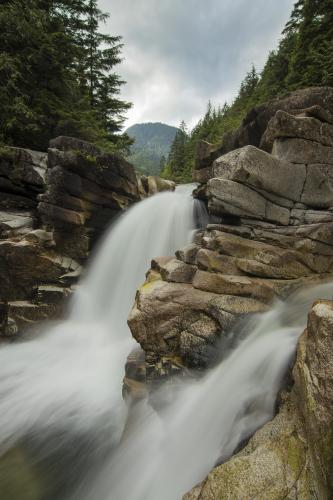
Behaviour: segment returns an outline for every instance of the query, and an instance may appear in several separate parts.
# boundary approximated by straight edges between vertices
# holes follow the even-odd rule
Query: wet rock
[[[172,181],[164,179],[158,176],[140,176],[138,179],[141,198],[145,198],[157,193],[165,191],[175,191],[176,183]]]
[[[42,477],[41,471],[36,468],[33,464],[31,456],[22,448],[17,447],[11,449],[0,458],[0,497],[4,500],[42,500],[45,496],[46,492],[45,483],[45,477]]]
[[[182,360],[182,364],[185,368],[187,360],[199,359],[199,350],[202,355],[199,365],[203,366],[203,360],[208,352],[214,353],[215,349],[206,348],[202,342],[192,338],[192,334],[205,340],[206,344],[212,345],[232,327],[238,321],[249,315],[267,310],[267,304],[254,298],[228,295],[222,295],[197,289],[187,283],[172,283],[157,279],[145,283],[137,293],[135,304],[128,319],[128,323],[134,337],[140,344],[146,353],[154,353],[155,359],[150,375],[156,378],[167,375],[165,365],[162,372],[157,368],[162,358],[168,357]],[[207,333],[207,327],[210,323],[214,325],[214,341]],[[196,348],[192,356],[189,351],[191,345]],[[182,345],[183,359],[179,348],[182,341]],[[181,332],[187,332],[184,336],[181,342]]]
[[[284,498],[312,498],[329,499],[333,490],[332,453],[333,436],[332,432],[333,418],[333,355],[333,338],[331,334],[333,325],[333,303],[329,301],[317,301],[309,314],[308,327],[299,342],[296,364],[293,371],[294,385],[290,393],[285,394],[277,416],[254,435],[244,449],[226,462],[213,470],[201,485],[196,486],[193,490],[184,496],[184,500],[223,498],[237,498],[241,499],[258,498],[277,500]]]
[[[143,399],[147,397],[146,372],[145,358],[145,354],[143,350],[136,348],[129,355],[126,362],[125,369],[125,376],[123,380],[123,396],[125,399],[129,399],[133,402]]]
[[[169,262],[173,260],[173,257],[166,256],[162,257],[164,256],[160,257],[155,257],[151,262],[151,268],[154,270],[158,271],[159,273],[161,272],[161,268],[166,266]]]
[[[57,286],[47,285],[42,285],[37,287],[37,294],[36,299],[38,303],[56,304],[63,303],[66,298],[71,294],[70,290],[67,288]]]
[[[216,346],[217,340],[215,335],[212,335],[212,340],[202,338],[195,335],[188,331],[184,331],[180,333],[180,354],[186,365],[190,368],[206,368],[213,363],[217,357],[217,351]]]
[[[26,234],[25,235],[24,239],[27,241],[31,241],[31,242],[44,247],[51,248],[55,246],[55,243],[53,239],[53,234],[52,232],[48,232],[42,229],[35,229],[37,230],[30,231]]]
[[[80,269],[80,265],[72,259],[54,252],[55,251],[46,251],[28,241],[15,242],[7,240],[0,243],[0,277],[2,284],[2,296],[7,298],[7,300],[23,300],[32,296],[32,292],[37,283],[57,283],[60,278],[67,273],[75,270]]]
[[[143,176],[138,176],[138,180],[140,193],[141,198],[145,198],[150,196],[159,192],[168,191],[175,191],[176,184],[172,181],[167,180],[157,176],[149,176],[141,175]]]

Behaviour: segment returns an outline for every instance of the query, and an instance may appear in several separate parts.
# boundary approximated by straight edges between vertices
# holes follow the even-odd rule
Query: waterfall
[[[307,289],[297,294],[286,304],[278,302],[273,310],[257,317],[252,331],[220,365],[207,374],[200,382],[185,383],[178,391],[177,397],[171,404],[156,415],[145,402],[137,408],[135,422],[128,434],[92,483],[82,485],[74,499],[79,500],[181,500],[183,494],[205,478],[214,465],[228,458],[240,443],[247,438],[257,429],[273,417],[276,398],[287,369],[293,359],[298,338],[306,325],[307,312],[315,298],[330,298],[332,294],[332,283]]]
[[[127,317],[134,300],[135,291],[142,281],[153,256],[170,255],[190,241],[194,226],[194,203],[190,195],[193,185],[182,187],[175,193],[161,193],[137,204],[120,217],[102,241],[73,299],[67,319],[51,326],[47,324],[31,339],[0,348],[0,455],[15,447],[22,446],[30,452],[29,457],[48,477],[50,488],[42,498],[64,500],[179,500],[186,491],[203,479],[216,462],[227,458],[244,438],[273,416],[276,397],[287,368],[293,358],[298,337],[303,329],[309,305],[314,298],[330,296],[332,287],[325,285],[298,294],[286,304],[278,303],[271,312],[257,317],[253,329],[218,366],[206,374],[199,382],[183,382],[171,404],[157,415],[145,401],[135,406],[124,433],[128,410],[121,395],[125,361],[134,344],[127,327]],[[196,217],[204,221],[205,215],[197,207]]]
[[[96,251],[86,275],[74,295],[67,319],[54,325],[48,324],[42,326],[32,339],[7,345],[0,348],[0,455],[27,438],[30,446],[34,447],[34,442],[42,440],[59,450],[73,439],[84,439],[90,434],[98,449],[98,442],[104,445],[106,435],[108,447],[118,442],[122,433],[126,420],[127,407],[122,398],[122,382],[126,357],[135,345],[127,325],[127,318],[134,300],[136,289],[144,279],[152,258],[161,255],[171,255],[187,243],[194,228],[194,201],[191,195],[194,185],[187,185],[175,193],[167,192],[157,194],[133,206],[113,224]]]

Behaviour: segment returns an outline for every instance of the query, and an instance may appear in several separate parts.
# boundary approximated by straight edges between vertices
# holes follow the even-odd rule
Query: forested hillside
[[[126,130],[127,135],[135,140],[128,158],[131,163],[141,172],[148,175],[158,175],[164,167],[169,154],[171,145],[174,139],[178,129],[174,127],[161,123],[144,123],[133,125]]]
[[[126,149],[131,142],[127,136],[117,134],[121,129],[125,112],[131,105],[121,100],[118,95],[123,82],[114,71],[114,67],[121,61],[121,37],[102,34],[99,26],[109,17],[99,9],[97,0],[2,0],[0,10],[0,102],[1,106],[0,123],[0,142],[40,150],[46,150],[50,138],[59,135],[70,135],[88,140],[109,150]]]
[[[253,107],[263,103],[272,98],[280,96],[290,91],[309,86],[333,85],[333,5],[332,0],[299,0],[295,3],[291,16],[282,33],[277,50],[270,52],[266,63],[260,75],[253,65],[242,82],[237,96],[231,104],[225,103],[215,109],[209,102],[205,115],[196,125],[191,132],[187,132],[185,124],[181,125],[181,130],[175,138],[163,175],[168,178],[181,182],[191,181],[191,173],[193,168],[196,146],[199,140],[203,139],[213,143],[219,142],[224,134],[237,128],[248,111]]]

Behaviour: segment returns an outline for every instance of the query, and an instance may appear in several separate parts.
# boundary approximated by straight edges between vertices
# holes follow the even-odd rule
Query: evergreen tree
[[[112,149],[127,148],[131,141],[127,136],[118,134],[123,119],[122,115],[130,105],[117,98],[123,81],[113,72],[113,67],[120,62],[120,54],[121,46],[119,37],[99,34],[98,26],[106,17],[96,6],[96,2],[88,0],[5,0],[0,5],[0,102],[2,112],[0,116],[0,140],[9,144],[45,150],[51,137],[62,134],[70,135],[83,138]]]
[[[81,79],[83,86],[88,92],[90,104],[91,108],[95,111],[103,126],[109,133],[113,134],[119,131],[124,120],[123,114],[131,105],[118,99],[117,97],[124,82],[114,71],[114,66],[121,62],[121,58],[120,53],[122,48],[121,37],[104,34],[99,31],[99,25],[107,20],[109,16],[101,11],[97,5],[97,0],[87,0],[86,12],[85,31],[83,38],[83,46],[84,52],[83,63],[80,69],[83,74]]]
[[[160,160],[160,172],[163,172],[166,166],[166,158],[163,154]]]
[[[171,146],[168,161],[174,179],[176,180],[181,178],[185,167],[185,147],[187,140],[188,135],[187,134],[186,125],[184,121],[182,121],[176,134],[173,142]]]
[[[315,85],[333,85],[333,7],[332,0],[305,0],[302,3],[302,19],[298,27],[298,32],[295,50],[292,56],[290,73],[288,77],[288,82],[291,88],[298,88],[302,86]]]
[[[48,9],[40,6],[41,2],[30,0],[25,1],[15,0],[2,5],[0,11],[0,78],[2,83],[0,89],[0,100],[2,107],[2,111],[0,119],[0,127],[2,138],[10,143],[23,146],[38,147],[45,147],[53,128],[61,113],[61,109],[70,105],[74,91],[71,75],[69,68],[73,60],[71,50],[71,44],[66,35],[61,18],[51,17]]]

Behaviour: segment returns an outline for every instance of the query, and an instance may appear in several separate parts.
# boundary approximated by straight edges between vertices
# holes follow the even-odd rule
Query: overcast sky
[[[281,31],[289,17],[295,0],[99,0],[102,10],[110,12],[111,16],[103,31],[121,35],[124,43],[123,55],[124,61],[117,67],[117,71],[127,82],[122,91],[122,98],[133,102],[133,108],[128,112],[126,126],[136,123],[159,121],[177,126],[183,118],[191,128],[204,113],[209,99],[216,105],[232,101],[246,72],[253,63],[261,70],[269,51],[277,46]]]

